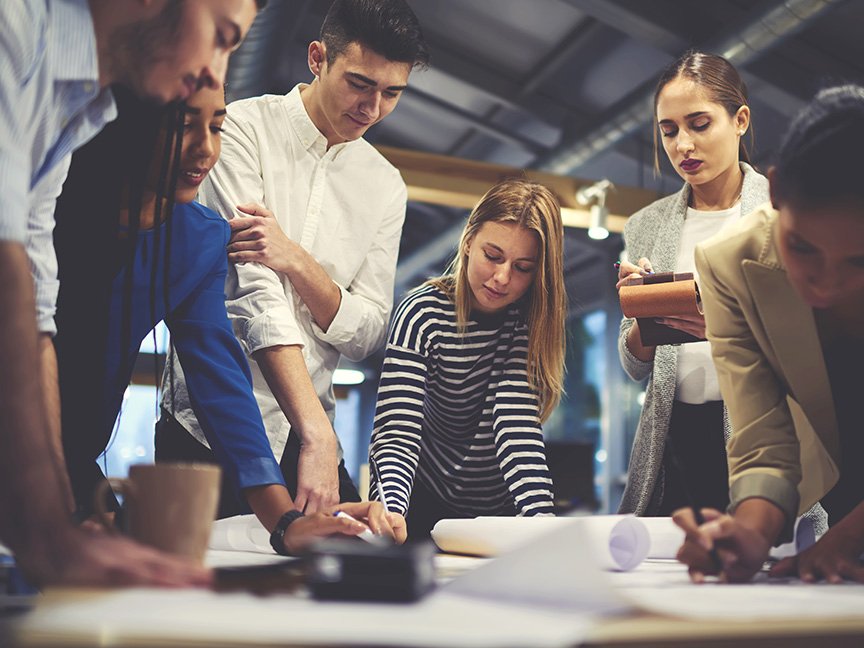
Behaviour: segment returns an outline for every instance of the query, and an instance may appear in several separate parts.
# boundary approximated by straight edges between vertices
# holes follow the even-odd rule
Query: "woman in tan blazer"
[[[820,498],[832,527],[812,548],[775,566],[773,574],[799,574],[803,580],[864,580],[859,557],[864,549],[864,432],[858,407],[864,383],[864,179],[860,158],[864,148],[864,87],[844,86],[821,91],[793,123],[769,175],[773,208],[767,204],[738,223],[735,227],[698,247],[696,262],[700,274],[708,337],[734,432],[728,446],[731,492],[730,515],[705,509],[706,524],[697,528],[690,510],[679,511],[674,517],[688,535],[678,557],[689,566],[694,581],[716,571],[707,550],[715,546],[722,562],[723,577],[732,581],[748,580],[762,566],[771,545],[788,538],[795,515]]]

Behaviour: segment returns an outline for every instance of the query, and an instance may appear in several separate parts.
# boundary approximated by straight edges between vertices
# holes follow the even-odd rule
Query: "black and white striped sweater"
[[[425,284],[408,295],[396,310],[391,325],[380,384],[370,453],[381,475],[389,509],[405,515],[415,478],[437,495],[444,504],[466,515],[535,515],[552,513],[552,484],[546,461],[537,396],[528,385],[527,370],[528,329],[515,306],[502,314],[479,316],[469,322],[464,337],[457,334],[454,303],[439,289]],[[378,499],[374,473],[369,498]]]

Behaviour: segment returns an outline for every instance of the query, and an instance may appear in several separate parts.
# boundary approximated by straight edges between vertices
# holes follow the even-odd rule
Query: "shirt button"
[[[83,84],[83,88],[84,92],[89,93],[93,92],[94,88],[94,84],[91,82],[86,82]]]

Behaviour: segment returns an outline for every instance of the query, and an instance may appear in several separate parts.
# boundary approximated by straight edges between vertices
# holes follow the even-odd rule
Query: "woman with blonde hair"
[[[445,275],[428,281],[410,293],[397,308],[391,326],[381,377],[370,455],[373,470],[370,498],[377,498],[377,482],[380,478],[389,510],[407,515],[409,538],[426,537],[436,522],[444,518],[501,515],[531,516],[552,513],[552,484],[546,462],[541,426],[558,403],[563,389],[566,301],[563,272],[563,232],[559,204],[550,191],[537,183],[510,178],[489,189],[469,216],[455,258]]]

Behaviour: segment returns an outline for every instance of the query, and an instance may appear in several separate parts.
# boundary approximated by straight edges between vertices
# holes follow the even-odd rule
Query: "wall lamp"
[[[576,193],[576,201],[583,206],[590,206],[590,222],[588,230],[588,236],[593,239],[598,240],[606,239],[609,235],[607,227],[608,209],[606,205],[607,193],[615,187],[607,178],[593,184],[581,187]]]

